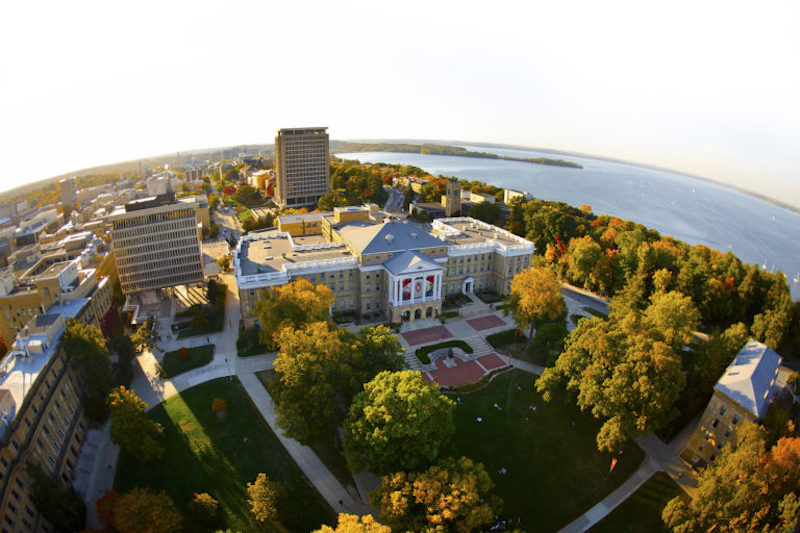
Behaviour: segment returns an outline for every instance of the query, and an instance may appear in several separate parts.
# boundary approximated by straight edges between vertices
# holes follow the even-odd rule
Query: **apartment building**
[[[321,218],[321,234],[293,235],[286,231],[275,230],[249,234],[240,240],[233,256],[243,320],[248,327],[256,324],[255,305],[265,288],[279,286],[299,278],[328,286],[336,299],[331,311],[386,318],[395,323],[440,316],[444,296],[491,289],[501,295],[509,292],[512,277],[531,265],[534,248],[533,244],[502,229],[468,217],[438,219],[430,226],[417,225],[406,221],[384,220],[368,207],[339,207]]]
[[[61,341],[69,314],[49,313],[35,316],[28,323],[8,354],[0,360],[0,515],[0,532],[53,531],[52,527],[37,511],[30,497],[31,481],[25,470],[28,463],[38,464],[46,474],[58,476],[64,483],[70,483],[84,437],[86,422],[81,409],[81,379],[69,363]]]
[[[316,204],[319,198],[330,191],[329,180],[329,137],[324,126],[317,128],[302,128],[280,129],[275,139],[276,165],[277,174],[275,196],[275,202],[282,207],[291,207]]]
[[[169,194],[130,202],[110,215],[112,246],[123,293],[127,295],[203,281],[203,262],[200,242],[202,229],[197,216],[198,205],[192,202],[176,202],[173,195]]]
[[[700,467],[714,460],[724,445],[734,433],[738,424],[745,420],[757,422],[762,420],[778,392],[776,384],[782,360],[780,356],[764,344],[751,339],[736,356],[714,387],[713,395],[706,408],[695,431],[690,437],[680,456],[694,466]]]
[[[64,209],[64,213],[68,215],[76,205],[77,201],[76,189],[77,189],[76,181],[77,181],[75,177],[59,180],[59,184],[61,196],[61,202]]]

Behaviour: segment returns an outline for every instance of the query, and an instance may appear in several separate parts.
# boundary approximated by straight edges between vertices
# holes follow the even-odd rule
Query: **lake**
[[[380,152],[338,153],[338,157],[366,162],[382,162],[416,166],[433,174],[484,181],[499,187],[528,191],[539,199],[561,201],[576,206],[588,203],[596,214],[608,214],[640,223],[691,244],[702,244],[725,252],[732,251],[744,262],[758,264],[771,271],[780,270],[785,273],[795,299],[800,297],[800,284],[796,280],[800,275],[800,214],[745,194],[726,186],[676,173],[617,162],[578,156],[533,151],[464,146],[469,149],[519,157],[545,157],[566,159],[583,165],[583,170],[512,161],[448,156]]]

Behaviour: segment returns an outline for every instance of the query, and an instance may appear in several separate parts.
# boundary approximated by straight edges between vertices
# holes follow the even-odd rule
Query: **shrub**
[[[207,493],[195,493],[193,498],[187,508],[187,518],[190,522],[192,531],[213,531],[218,527],[219,517],[219,504],[212,496]]]
[[[216,413],[221,413],[227,411],[227,403],[225,399],[219,398],[213,398],[212,403],[211,410]]]
[[[416,353],[417,358],[424,364],[430,364],[430,359],[429,354],[434,351],[445,348],[456,347],[460,348],[467,353],[473,353],[473,349],[467,342],[460,340],[454,340],[450,341],[447,341],[433,345],[423,347],[418,349]]]
[[[189,358],[190,353],[189,349],[185,347],[182,347],[178,350],[178,354],[179,358],[185,361]]]

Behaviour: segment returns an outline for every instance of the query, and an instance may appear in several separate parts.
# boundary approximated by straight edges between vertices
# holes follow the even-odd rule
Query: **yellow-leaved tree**
[[[539,266],[534,266],[519,273],[512,279],[509,306],[505,308],[506,312],[510,309],[513,313],[515,323],[522,329],[530,326],[529,338],[532,338],[536,322],[545,319],[553,320],[563,315],[565,309],[565,305],[557,275],[550,268]]]
[[[329,288],[320,284],[316,286],[301,278],[275,289],[265,289],[256,306],[256,313],[261,327],[260,340],[263,345],[271,349],[276,349],[276,334],[286,327],[299,328],[313,322],[326,322],[329,317],[329,309],[334,302],[334,296]]]

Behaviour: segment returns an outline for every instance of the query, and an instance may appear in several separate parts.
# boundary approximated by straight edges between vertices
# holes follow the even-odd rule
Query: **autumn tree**
[[[301,278],[277,288],[265,289],[260,300],[256,303],[256,311],[261,327],[261,344],[273,350],[276,346],[275,335],[286,327],[299,328],[312,322],[323,322],[329,320],[329,309],[334,302],[334,296],[329,288],[321,284],[315,287],[307,280]]]
[[[684,344],[698,324],[698,314],[687,297],[668,293],[655,295],[650,305],[643,312],[636,309],[617,309],[613,306],[608,320],[581,320],[570,336],[565,351],[559,356],[554,367],[547,368],[535,385],[548,402],[565,381],[568,390],[576,392],[578,406],[583,410],[590,410],[596,418],[606,419],[597,436],[598,449],[613,451],[619,449],[629,437],[646,434],[665,425],[677,415],[675,404],[686,384],[681,354]]]
[[[230,268],[232,260],[231,256],[227,255],[223,255],[217,259],[217,264],[223,272],[228,272]]]
[[[362,516],[340,513],[338,516],[338,522],[336,528],[324,524],[320,529],[315,530],[311,533],[391,533],[391,528],[378,522],[370,514]]]
[[[279,485],[272,481],[263,473],[259,473],[255,481],[247,484],[248,502],[251,512],[257,521],[264,523],[277,520],[278,516],[277,503],[279,492]]]
[[[671,500],[663,510],[662,517],[668,528],[677,533],[700,531],[717,531],[721,533],[743,533],[757,531],[779,531],[788,532],[796,530],[800,513],[800,438],[783,438],[771,449],[767,450],[764,430],[752,422],[744,422],[737,427],[733,437],[726,443],[718,457],[700,474],[696,494],[690,502],[679,497]]]
[[[142,463],[161,458],[164,452],[164,448],[161,442],[163,433],[163,429],[161,425],[147,417],[145,411],[148,405],[138,397],[134,391],[121,386],[111,391],[108,399],[111,412],[111,420],[110,435],[113,442],[119,445],[121,449],[130,454]]]
[[[558,279],[555,273],[546,267],[534,266],[519,273],[512,279],[509,306],[504,309],[504,313],[512,310],[515,321],[520,328],[530,327],[529,338],[533,337],[534,328],[537,321],[547,319],[553,320],[564,315],[565,305]]]
[[[248,207],[260,206],[264,201],[263,198],[258,190],[249,184],[242,184],[231,197],[235,203]]]
[[[84,403],[87,416],[94,421],[102,421],[107,415],[107,408],[105,400],[111,387],[111,365],[110,354],[103,334],[97,327],[82,323],[69,317],[64,335],[65,350],[69,357],[72,364],[86,379],[86,392],[87,396]]]
[[[382,474],[402,470],[419,470],[431,464],[454,435],[455,429],[454,420],[455,402],[441,394],[436,386],[428,385],[417,371],[386,372],[379,373],[373,380],[363,386],[364,390],[354,398],[344,425],[345,432],[344,449],[349,462],[356,468],[365,464],[371,472]]]
[[[114,528],[114,508],[121,496],[119,493],[112,489],[107,489],[102,497],[96,500],[96,510],[98,520],[106,525],[108,530]]]
[[[473,205],[468,211],[468,216],[493,225],[499,225],[502,217],[502,211],[498,203],[482,202]]]
[[[349,205],[346,197],[337,191],[332,191],[327,193],[319,198],[317,206],[320,211],[332,211],[336,207]]]
[[[388,524],[393,531],[454,531],[467,533],[476,530],[492,522],[502,503],[499,498],[488,495],[494,484],[481,463],[476,463],[464,456],[459,459],[445,458],[420,473],[403,471],[383,476],[379,488],[370,495],[370,503],[379,509],[381,520]]]
[[[363,373],[364,381],[369,380],[383,370],[393,371],[402,370],[405,366],[405,361],[403,355],[404,350],[397,336],[385,325],[361,327],[358,338],[359,346],[364,357],[363,364],[364,368]]]
[[[194,532],[210,532],[215,530],[219,524],[219,502],[207,493],[195,493],[187,508],[187,529]]]
[[[135,333],[131,336],[131,340],[138,350],[145,350],[152,351],[157,348],[156,342],[158,341],[159,324],[156,320],[151,318],[142,323]]]
[[[114,508],[114,514],[116,530],[122,533],[172,533],[181,530],[183,520],[172,499],[162,491],[157,493],[144,488],[135,488],[120,497]]]

